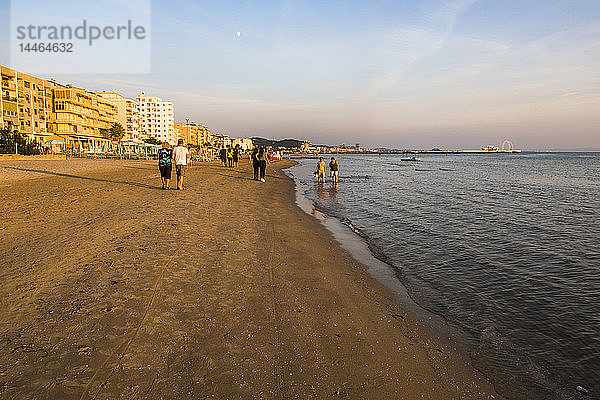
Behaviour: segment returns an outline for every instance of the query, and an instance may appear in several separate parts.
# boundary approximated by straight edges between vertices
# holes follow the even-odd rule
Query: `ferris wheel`
[[[504,140],[502,144],[501,149],[502,151],[511,152],[514,150],[514,147],[513,143],[509,140]]]

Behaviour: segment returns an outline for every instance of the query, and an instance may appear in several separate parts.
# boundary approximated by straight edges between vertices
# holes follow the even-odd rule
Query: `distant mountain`
[[[271,140],[264,138],[254,137],[250,140],[252,140],[254,146],[268,146],[273,147],[296,148],[300,148],[304,142],[300,140],[294,139],[275,140]]]

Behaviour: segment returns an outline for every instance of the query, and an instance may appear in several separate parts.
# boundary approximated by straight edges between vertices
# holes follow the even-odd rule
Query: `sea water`
[[[563,399],[580,398],[576,388],[579,384],[592,392],[587,398],[597,398],[600,391],[600,153],[522,153],[518,154],[494,154],[420,155],[421,162],[405,162],[400,155],[351,155],[335,156],[340,164],[339,184],[318,184],[313,176],[316,160],[303,160],[289,170],[296,182],[299,193],[312,201],[314,208],[347,224],[367,241],[375,256],[389,264],[415,301],[424,308],[441,316],[474,337],[470,352],[473,364],[488,376],[500,392],[510,399]]]

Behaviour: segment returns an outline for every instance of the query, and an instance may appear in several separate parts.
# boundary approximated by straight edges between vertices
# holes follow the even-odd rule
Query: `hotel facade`
[[[139,105],[140,136],[142,140],[151,137],[163,142],[168,142],[172,144],[176,144],[176,135],[174,123],[174,107],[173,103],[165,101],[158,97],[152,96],[146,96],[143,92],[135,98]]]
[[[142,143],[140,132],[140,119],[139,104],[137,100],[127,98],[120,94],[115,92],[97,92],[96,94],[101,97],[110,101],[116,105],[117,109],[117,113],[116,117],[117,121],[124,129],[124,136],[123,141],[129,141],[137,143]]]
[[[54,134],[64,139],[67,148],[77,151],[98,152],[107,151],[112,142],[106,138],[108,131],[117,120],[117,106],[112,102],[86,90],[70,86],[57,86],[54,91],[55,130]]]
[[[211,143],[212,137],[210,129],[205,126],[199,124],[193,123],[175,123],[175,128],[177,139],[182,138],[185,143],[191,144],[197,146],[202,146],[206,144]]]
[[[20,132],[43,147],[58,145],[61,151],[70,151],[78,153],[102,153],[115,151],[115,145],[107,136],[113,124],[118,123],[123,126],[125,133],[122,144],[140,145],[145,139],[152,138],[164,142],[175,144],[179,138],[184,139],[185,143],[201,147],[211,146],[219,148],[238,145],[243,149],[252,149],[251,139],[233,139],[226,135],[213,134],[205,125],[194,123],[174,123],[174,104],[153,96],[148,96],[143,92],[134,99],[128,98],[116,92],[90,92],[84,89],[58,83],[29,75],[0,65],[0,128]]]
[[[0,90],[0,127],[12,131],[16,130],[27,135],[31,139],[39,143],[45,142],[47,138],[53,134],[55,118],[53,110],[53,91],[56,86],[54,82],[28,75],[0,65],[0,75],[1,79]]]

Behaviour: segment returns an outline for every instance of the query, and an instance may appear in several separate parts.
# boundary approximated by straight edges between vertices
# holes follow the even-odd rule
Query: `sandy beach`
[[[0,397],[4,399],[330,399],[501,399],[486,379],[455,353],[437,342],[405,311],[392,301],[389,293],[366,273],[366,268],[341,249],[330,233],[315,219],[294,204],[294,183],[281,171],[292,163],[282,160],[268,166],[266,183],[254,182],[246,159],[234,171],[213,163],[197,164],[187,170],[184,191],[162,191],[156,162],[91,160],[0,161],[0,279]]]

